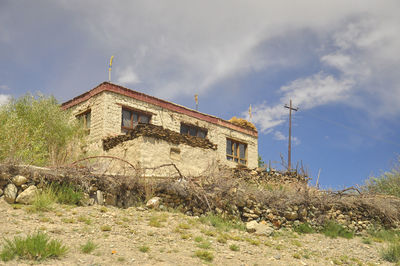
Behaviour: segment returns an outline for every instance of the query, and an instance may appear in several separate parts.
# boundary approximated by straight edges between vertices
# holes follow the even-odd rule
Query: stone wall
[[[192,178],[149,179],[138,176],[125,176],[95,175],[84,169],[65,168],[61,169],[50,169],[27,166],[20,166],[0,165],[0,197],[10,203],[18,202],[28,204],[32,201],[27,196],[28,192],[32,195],[38,189],[51,182],[67,182],[79,187],[87,194],[81,204],[102,204],[129,207],[143,202],[158,195],[159,208],[164,209],[169,207],[177,209],[187,214],[200,216],[209,212],[227,216],[236,217],[247,222],[254,221],[268,224],[272,227],[277,228],[285,227],[289,228],[305,222],[318,229],[327,221],[334,220],[351,230],[359,232],[374,226],[399,227],[400,215],[400,199],[395,197],[364,194],[358,195],[354,194],[340,195],[331,194],[308,187],[305,183],[301,182],[292,187],[272,189],[264,184],[257,185],[244,181],[231,169],[218,171],[207,176]],[[275,181],[282,185],[294,176],[286,176],[283,172]],[[271,179],[265,176],[254,179]],[[240,176],[247,175],[241,172]]]

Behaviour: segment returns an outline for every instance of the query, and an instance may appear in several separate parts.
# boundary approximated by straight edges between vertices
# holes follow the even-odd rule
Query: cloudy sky
[[[284,1],[221,0],[205,1],[176,0],[162,1],[145,0],[141,1],[73,1],[22,1],[0,0],[0,103],[29,92],[40,92],[54,95],[61,103],[94,87],[108,78],[108,63],[111,55],[115,55],[112,76],[112,82],[193,108],[195,94],[199,94],[199,110],[227,119],[236,116],[246,117],[251,103],[253,114],[252,120],[259,130],[259,151],[262,158],[276,168],[281,168],[280,155],[287,157],[288,110],[283,107],[291,100],[298,109],[293,118],[293,148],[292,161],[303,163],[315,181],[320,169],[320,183],[325,187],[338,188],[362,183],[364,179],[390,169],[398,156],[400,145],[400,15],[400,2],[386,0]]]

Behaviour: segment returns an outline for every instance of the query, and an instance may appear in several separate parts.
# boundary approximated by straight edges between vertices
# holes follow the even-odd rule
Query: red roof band
[[[65,110],[70,108],[82,102],[87,100],[96,95],[104,91],[108,91],[116,93],[141,101],[154,105],[179,113],[183,114],[205,121],[241,132],[258,138],[258,133],[257,131],[245,128],[242,127],[220,118],[202,113],[164,100],[135,91],[129,89],[122,86],[118,85],[108,82],[104,82],[99,85],[91,90],[80,95],[62,104],[62,108]]]

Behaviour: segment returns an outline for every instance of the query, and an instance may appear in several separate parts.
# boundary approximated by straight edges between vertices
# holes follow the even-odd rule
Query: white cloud
[[[119,74],[117,71],[117,82],[121,84],[135,84],[140,82],[140,80],[136,73],[134,72],[132,67],[130,66],[120,72]]]
[[[330,75],[320,72],[310,77],[295,80],[286,86],[281,87],[279,91],[283,94],[278,103],[272,106],[268,106],[264,103],[253,107],[253,117],[252,121],[256,123],[264,133],[269,133],[271,129],[283,123],[288,115],[288,111],[284,108],[284,104],[288,104],[290,99],[294,100],[293,104],[300,107],[302,109],[309,109],[334,102],[346,100],[349,97],[353,83],[352,79],[337,79]],[[247,115],[244,111],[242,115]]]
[[[288,112],[281,107],[292,98],[295,105],[299,106],[302,110],[314,108],[323,105],[340,102],[364,110],[369,113],[371,117],[380,117],[390,115],[399,115],[400,111],[400,77],[397,72],[400,67],[400,38],[395,29],[399,28],[389,14],[387,18],[367,16],[350,20],[341,28],[334,29],[329,33],[332,37],[325,40],[319,51],[319,59],[322,65],[320,72],[299,78],[280,88],[279,92],[281,96],[279,101],[271,106],[264,103],[255,106],[254,122],[260,127],[261,131],[267,133],[274,132],[275,127],[282,124]],[[372,104],[375,108],[370,108]]]
[[[0,94],[0,105],[3,105],[7,103],[11,98],[11,96],[9,95],[4,94]]]
[[[382,10],[380,1],[356,1],[349,7],[348,1],[342,0],[323,2],[316,0],[298,2],[288,1],[242,1],[238,0],[220,1],[197,1],[172,0],[167,2],[136,0],[138,1],[114,1],[111,7],[108,1],[98,1],[94,4],[89,1],[61,2],[61,9],[71,11],[74,15],[75,23],[100,45],[104,45],[104,50],[117,51],[118,63],[121,68],[132,67],[132,71],[153,89],[158,96],[192,95],[192,90],[196,89],[200,94],[209,92],[215,84],[233,76],[242,75],[254,70],[261,71],[275,66],[274,48],[260,49],[261,44],[278,36],[284,36],[289,33],[307,29],[317,34],[322,34],[342,25],[348,18],[362,14],[381,15],[391,11],[396,14],[397,1],[385,1],[386,8]],[[128,81],[135,80],[128,75]],[[294,41],[292,49],[297,49]]]
[[[273,133],[273,136],[275,140],[284,141],[288,141],[288,136],[285,136],[281,131],[277,130],[276,129]],[[301,143],[299,139],[297,137],[293,136],[290,138],[292,139],[292,143],[295,145],[299,145]]]
[[[285,109],[281,106],[291,97],[300,108],[305,109],[336,102],[349,102],[350,98],[353,105],[361,109],[372,103],[375,107],[372,115],[396,114],[400,113],[400,75],[398,75],[400,50],[399,17],[400,2],[396,0],[362,0],[352,1],[350,6],[348,0],[325,1],[316,0],[300,1],[283,0],[279,1],[256,0],[244,1],[240,0],[202,1],[173,0],[167,1],[137,0],[129,1],[115,0],[111,6],[107,0],[89,1],[70,0],[58,1],[45,0],[38,4],[27,1],[11,1],[0,9],[0,42],[14,43],[16,47],[7,46],[4,53],[19,57],[20,64],[28,64],[27,56],[50,54],[52,49],[59,51],[58,42],[63,44],[67,55],[79,54],[73,57],[57,58],[62,64],[78,66],[80,62],[97,62],[85,67],[87,73],[91,69],[98,69],[98,61],[86,57],[84,46],[95,47],[93,54],[116,55],[114,66],[116,82],[129,85],[140,83],[150,89],[157,96],[169,98],[186,95],[213,93],[217,95],[218,84],[233,77],[272,72],[277,73],[283,68],[305,69],[307,73],[296,77],[281,85],[277,103],[260,104],[254,108],[255,121],[264,133],[284,122]],[[66,42],[63,36],[52,36],[49,43],[49,33],[60,33],[58,25],[68,25],[65,32],[75,33],[83,42]],[[63,80],[86,80],[87,74],[82,73],[82,68],[76,67],[68,70]],[[303,60],[306,56],[317,57],[312,60],[317,66]],[[302,55],[304,46],[308,48],[309,55]],[[53,84],[61,84],[59,74]],[[297,53],[294,60],[287,52]],[[31,58],[31,62],[39,62],[38,58]],[[361,93],[363,97],[353,97]],[[309,31],[310,36],[302,34]]]

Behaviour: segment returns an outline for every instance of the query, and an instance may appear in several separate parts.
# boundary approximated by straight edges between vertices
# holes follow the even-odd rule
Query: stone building
[[[233,123],[214,116],[203,113],[108,82],[104,82],[93,89],[62,104],[63,109],[71,110],[75,117],[82,120],[87,129],[90,150],[99,155],[112,155],[147,168],[156,167],[163,164],[173,163],[186,175],[195,175],[199,174],[215,163],[236,167],[238,164],[253,168],[257,167],[258,161],[258,134],[255,128]]]

